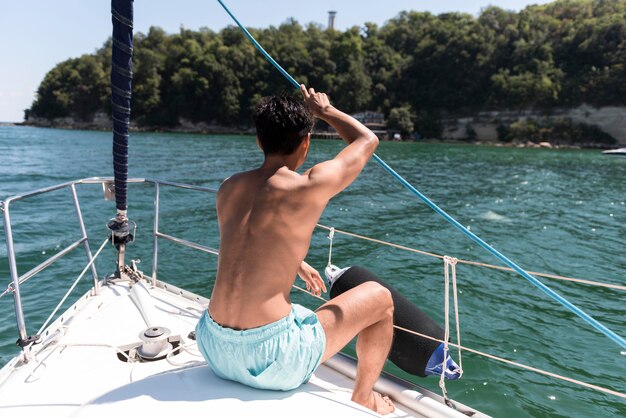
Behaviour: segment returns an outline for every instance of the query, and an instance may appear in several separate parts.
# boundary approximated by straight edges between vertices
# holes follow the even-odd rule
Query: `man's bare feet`
[[[357,399],[353,398],[353,401],[362,405],[367,408],[372,410],[382,415],[388,414],[394,411],[395,407],[393,403],[388,396],[384,395],[384,396],[377,392],[373,391],[372,390],[371,394],[365,402],[361,402]]]

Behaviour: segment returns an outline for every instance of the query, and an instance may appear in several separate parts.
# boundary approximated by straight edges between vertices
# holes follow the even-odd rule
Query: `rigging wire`
[[[69,289],[65,294],[41,327],[37,333],[40,334],[45,328],[55,315],[59,309],[66,300],[90,267],[94,263],[101,252],[109,241],[108,237],[104,241],[98,250],[93,257],[87,264],[78,277]]]
[[[323,229],[348,236],[388,246],[402,250],[428,256],[438,258],[443,260],[445,256],[438,254],[416,249],[387,241],[377,239],[347,231],[341,230],[318,223],[316,226]],[[626,291],[626,286],[576,278],[546,273],[529,271],[530,274],[547,278],[578,283],[613,289]],[[461,259],[457,259],[458,263],[481,267],[489,268],[504,271],[514,271],[513,269],[506,267],[468,260]]]

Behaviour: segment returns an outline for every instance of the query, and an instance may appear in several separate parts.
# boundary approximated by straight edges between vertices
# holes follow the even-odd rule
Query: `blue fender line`
[[[522,276],[546,294],[555,300],[582,319],[590,325],[618,344],[621,348],[626,348],[626,341],[621,337],[599,322],[524,270],[516,264],[462,225],[420,192],[379,157],[374,153],[373,158],[379,165],[428,206],[468,237]],[[300,84],[271,57],[231,12],[222,0],[217,0],[245,35],[261,54],[296,88],[300,89]]]

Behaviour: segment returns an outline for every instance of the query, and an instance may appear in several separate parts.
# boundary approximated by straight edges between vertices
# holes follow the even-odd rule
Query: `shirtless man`
[[[297,274],[305,281],[307,288],[317,295],[326,290],[324,282],[317,271],[304,262],[314,228],[329,200],[354,181],[376,149],[379,140],[372,132],[353,118],[333,107],[325,95],[301,85],[304,102],[290,97],[270,97],[263,100],[255,112],[257,141],[265,156],[263,164],[257,169],[237,174],[225,180],[218,191],[216,204],[220,231],[220,249],[217,275],[209,306],[196,327],[198,345],[209,365],[217,376],[262,389],[292,390],[308,380],[318,365],[338,352],[357,335],[357,375],[352,397],[353,401],[382,414],[395,410],[393,403],[373,390],[388,354],[393,336],[393,303],[389,290],[374,282],[363,283],[322,305],[315,313],[290,301],[290,292]],[[334,159],[320,163],[300,175],[295,170],[305,162],[310,143],[314,115],[335,128],[348,145]]]

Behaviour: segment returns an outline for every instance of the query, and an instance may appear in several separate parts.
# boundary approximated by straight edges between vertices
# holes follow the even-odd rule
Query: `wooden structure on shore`
[[[382,113],[370,111],[364,111],[350,115],[362,123],[374,133],[381,140],[393,139],[393,133],[390,133],[386,128],[386,122],[384,118],[384,114]],[[321,129],[315,130],[312,134],[312,138],[327,139],[342,139],[336,131],[336,130],[329,126],[325,126],[325,129]]]

